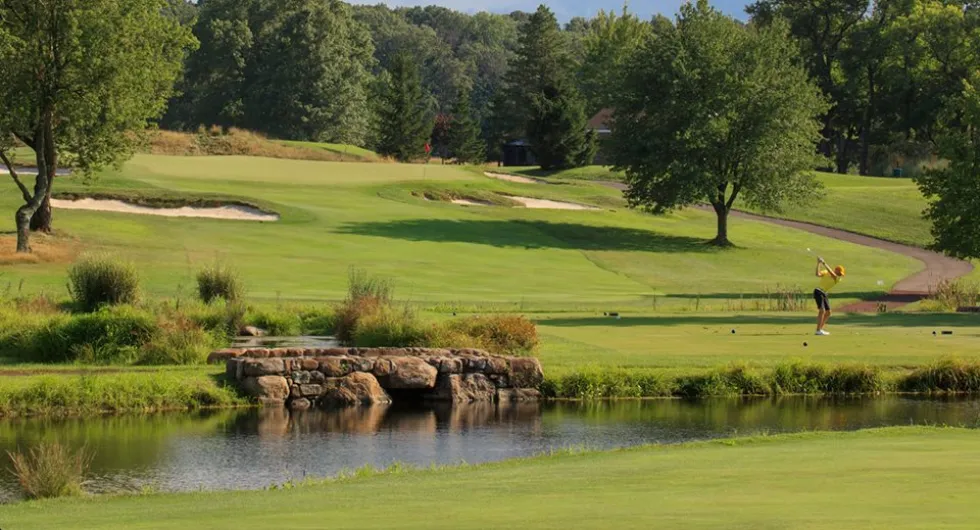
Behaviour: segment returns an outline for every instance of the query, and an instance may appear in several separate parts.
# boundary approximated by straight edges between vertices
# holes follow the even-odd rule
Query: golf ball
[[[884,285],[884,281],[882,280],[878,280],[877,283],[878,286],[880,286]]]

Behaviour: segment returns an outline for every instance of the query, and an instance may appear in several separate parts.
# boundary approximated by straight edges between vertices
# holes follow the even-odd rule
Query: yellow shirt
[[[835,277],[825,270],[821,270],[819,274],[820,279],[818,288],[825,293],[829,293],[840,281],[840,277]]]

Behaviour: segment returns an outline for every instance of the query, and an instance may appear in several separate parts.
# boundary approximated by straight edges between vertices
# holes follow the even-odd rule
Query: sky
[[[516,10],[533,12],[541,2],[551,8],[562,23],[576,16],[590,18],[600,10],[620,12],[624,4],[623,0],[429,0],[425,1],[413,0],[355,0],[355,3],[376,4],[382,1],[392,7],[424,5],[438,5],[469,13],[484,11],[499,13],[508,13]],[[633,0],[628,2],[629,10],[645,20],[656,14],[662,14],[673,18],[683,0]],[[715,0],[710,3],[720,10],[737,18],[745,18],[744,7],[752,0]]]

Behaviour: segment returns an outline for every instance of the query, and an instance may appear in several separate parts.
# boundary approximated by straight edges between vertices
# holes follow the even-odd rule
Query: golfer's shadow
[[[692,252],[706,253],[722,251],[717,247],[707,244],[705,240],[689,237],[668,235],[652,231],[623,227],[521,220],[471,220],[411,219],[398,221],[350,223],[339,228],[338,233],[415,241],[472,243],[500,247],[546,248],[601,251]]]

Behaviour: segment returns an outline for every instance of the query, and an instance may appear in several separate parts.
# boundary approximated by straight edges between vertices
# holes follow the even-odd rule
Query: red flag
[[[429,154],[431,151],[430,143],[426,142],[424,147],[426,154]]]

